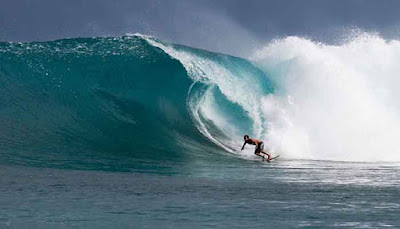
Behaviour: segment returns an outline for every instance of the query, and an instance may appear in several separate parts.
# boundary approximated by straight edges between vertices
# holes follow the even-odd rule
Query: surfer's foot
[[[268,160],[272,159],[270,158],[272,157],[268,154],[264,153],[262,157],[267,159]]]

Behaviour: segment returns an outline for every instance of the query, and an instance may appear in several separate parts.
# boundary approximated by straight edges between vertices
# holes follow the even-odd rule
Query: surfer
[[[258,156],[262,157],[264,160],[266,155],[268,163],[271,159],[271,156],[267,153],[264,150],[264,144],[261,140],[249,138],[249,135],[244,135],[244,143],[241,149],[242,150],[243,150],[246,144],[246,143],[252,145],[256,145],[255,151],[254,153]]]

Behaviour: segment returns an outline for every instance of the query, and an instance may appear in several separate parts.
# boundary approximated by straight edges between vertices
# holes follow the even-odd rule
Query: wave
[[[356,161],[400,161],[397,139],[400,129],[397,81],[397,58],[400,54],[399,41],[388,42],[376,36],[362,35],[340,45],[326,45],[298,37],[290,37],[273,41],[253,55],[249,60],[175,44],[170,44],[151,37],[137,35],[115,38],[89,38],[69,39],[46,42],[16,43],[0,43],[0,149],[3,163],[76,163],[97,162],[105,164],[128,158],[139,160],[174,161],[197,157],[212,157],[225,152],[245,158],[254,158],[251,148],[244,152],[239,152],[243,135],[247,134],[265,141],[267,150],[284,158],[298,159]],[[99,162],[101,158],[112,158],[110,162]]]
[[[109,157],[117,158],[122,157],[151,160],[185,160],[185,155],[210,156],[223,152],[224,149],[232,152],[230,142],[236,142],[236,136],[242,135],[243,130],[260,132],[257,123],[260,122],[259,111],[254,110],[251,94],[240,99],[240,104],[230,99],[241,95],[235,94],[234,85],[239,82],[239,78],[231,79],[225,74],[236,75],[244,80],[247,74],[264,74],[246,60],[182,46],[174,45],[174,50],[191,55],[208,64],[190,67],[172,57],[145,38],[136,36],[126,36],[117,38],[89,38],[69,39],[46,42],[16,43],[0,43],[0,103],[2,108],[0,123],[0,148],[3,163],[41,164],[76,163],[96,162]],[[211,75],[205,70],[210,67],[215,67],[221,77],[218,82],[217,75]],[[261,90],[261,85],[247,90]],[[242,104],[248,110],[242,110]]]

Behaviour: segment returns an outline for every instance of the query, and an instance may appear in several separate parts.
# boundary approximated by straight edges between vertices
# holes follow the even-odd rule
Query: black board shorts
[[[263,152],[264,148],[264,144],[262,141],[261,143],[256,145],[255,152],[253,153],[257,154]]]

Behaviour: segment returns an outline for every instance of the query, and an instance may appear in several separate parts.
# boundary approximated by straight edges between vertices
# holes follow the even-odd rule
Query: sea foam
[[[275,83],[276,89],[274,94],[261,96],[263,117],[268,120],[263,128],[269,129],[264,137],[268,143],[270,150],[278,152],[289,158],[297,158],[327,160],[360,161],[400,161],[400,143],[398,139],[400,135],[400,76],[400,41],[386,41],[378,36],[363,34],[352,39],[340,45],[328,45],[315,42],[299,37],[289,37],[273,41],[257,52],[251,58],[268,76]]]

